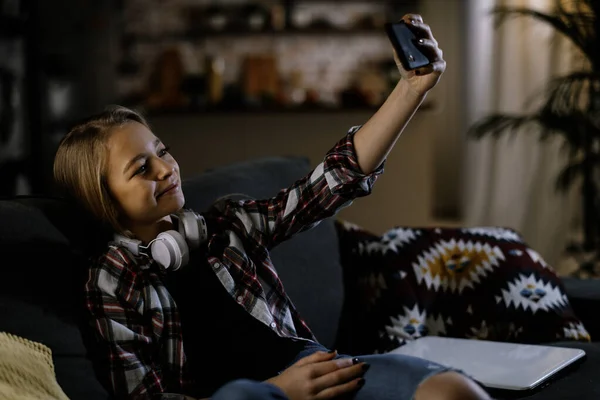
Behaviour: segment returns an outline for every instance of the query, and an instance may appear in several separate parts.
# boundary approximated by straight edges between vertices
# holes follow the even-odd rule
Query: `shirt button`
[[[277,323],[273,322],[270,324],[271,328],[275,329],[276,328],[276,324]]]
[[[237,297],[237,299],[238,303],[242,303],[243,301],[243,295],[242,297],[241,295]]]

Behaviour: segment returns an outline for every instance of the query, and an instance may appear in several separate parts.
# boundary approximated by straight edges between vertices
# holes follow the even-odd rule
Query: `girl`
[[[91,268],[86,286],[87,306],[100,345],[104,352],[109,383],[116,397],[135,399],[166,398],[165,392],[218,400],[281,399],[300,400],[341,398],[397,400],[407,399],[488,399],[487,395],[477,384],[462,374],[421,359],[392,355],[372,355],[356,358],[341,356],[319,344],[287,296],[270,260],[269,250],[281,242],[331,216],[355,198],[369,194],[375,180],[383,171],[383,162],[411,117],[445,69],[445,62],[430,29],[418,14],[403,17],[420,36],[419,44],[433,62],[421,70],[406,72],[395,58],[403,78],[377,112],[361,129],[354,128],[330,150],[312,173],[268,200],[223,200],[201,215],[182,210],[185,200],[181,189],[179,166],[163,143],[151,131],[142,116],[120,106],[106,111],[73,128],[61,142],[55,158],[54,172],[57,183],[118,234],[105,252]]]

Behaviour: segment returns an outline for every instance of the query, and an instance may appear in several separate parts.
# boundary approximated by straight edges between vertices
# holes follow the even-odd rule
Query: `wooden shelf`
[[[187,115],[224,115],[247,114],[265,115],[272,114],[339,114],[359,112],[374,112],[378,110],[380,106],[374,107],[368,107],[338,108],[318,106],[300,106],[296,107],[281,107],[259,108],[225,108],[203,109],[184,109],[162,110],[149,110],[143,114],[149,117]],[[423,111],[430,110],[434,108],[433,102],[426,102],[420,106],[419,111]]]
[[[295,29],[290,28],[282,30],[262,30],[258,31],[248,30],[201,31],[194,31],[178,34],[153,35],[149,34],[135,34],[131,33],[125,35],[135,41],[142,42],[173,41],[184,41],[228,37],[242,38],[245,37],[262,37],[266,36],[281,37],[304,36],[346,36],[369,35],[380,35],[385,38],[385,32],[383,29],[373,28],[338,29],[332,28],[317,28]]]
[[[390,0],[294,0],[294,4],[301,4],[305,3],[310,4],[321,4],[325,3],[334,4],[359,4],[364,3],[379,4],[386,5],[392,1]]]

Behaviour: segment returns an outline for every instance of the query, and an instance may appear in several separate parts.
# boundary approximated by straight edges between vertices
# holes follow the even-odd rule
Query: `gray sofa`
[[[48,197],[18,197],[0,200],[0,264],[2,271],[0,282],[0,329],[47,345],[52,349],[58,382],[71,400],[85,399],[89,400],[110,398],[93,369],[94,343],[82,317],[81,287],[86,277],[87,258],[102,248],[109,236],[74,206],[60,199]],[[334,220],[327,220],[312,230],[302,234],[276,248],[272,255],[288,293],[321,342],[333,348],[338,344],[348,342],[349,329],[342,330],[344,298],[353,294],[345,292]],[[201,211],[216,198],[231,193],[242,193],[254,197],[263,197],[272,195],[309,171],[309,163],[305,158],[275,157],[241,163],[212,170],[185,182],[186,206]],[[588,353],[587,360],[575,370],[528,398],[535,399],[600,399],[600,343],[561,343],[567,346],[580,347]],[[566,279],[565,284],[576,312],[583,321],[593,338],[600,338],[600,326],[596,314],[600,306],[600,282]]]

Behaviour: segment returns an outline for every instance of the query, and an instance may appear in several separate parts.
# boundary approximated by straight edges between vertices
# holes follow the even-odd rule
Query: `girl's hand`
[[[406,71],[402,66],[394,49],[394,59],[402,77],[402,81],[406,82],[409,91],[418,96],[423,96],[436,85],[440,78],[446,67],[446,63],[443,58],[443,53],[433,35],[429,26],[423,22],[422,16],[415,14],[407,14],[401,19],[408,24],[418,40],[417,45],[429,59],[432,62],[427,66],[410,71]]]
[[[280,388],[290,400],[312,400],[331,399],[339,396],[357,391],[364,383],[362,376],[368,368],[368,364],[359,362],[355,364],[351,358],[343,358],[334,360],[336,353],[317,352],[307,357],[303,358],[285,370],[281,374],[266,381]]]

